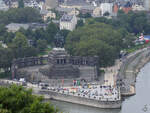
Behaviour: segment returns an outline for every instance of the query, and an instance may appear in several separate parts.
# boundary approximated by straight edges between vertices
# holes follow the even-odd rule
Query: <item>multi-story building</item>
[[[41,14],[44,21],[46,21],[48,18],[53,19],[51,18],[55,19],[56,18],[56,14],[54,12],[46,10],[41,10],[40,13]]]
[[[101,13],[102,17],[107,11],[110,15],[112,15],[113,9],[113,3],[101,3],[100,8],[101,6]]]
[[[65,14],[61,17],[60,22],[60,30],[64,29],[72,31],[75,29],[77,23],[77,19],[75,15],[69,15]]]
[[[12,2],[10,6],[12,8],[18,8],[18,2],[16,1],[14,2]]]
[[[7,11],[9,8],[4,2],[3,0],[0,0],[0,10]]]
[[[56,0],[45,0],[45,3],[46,9],[52,9],[57,7],[58,5],[58,1]]]
[[[150,9],[150,0],[145,0],[144,2],[144,6],[147,11],[149,11]]]

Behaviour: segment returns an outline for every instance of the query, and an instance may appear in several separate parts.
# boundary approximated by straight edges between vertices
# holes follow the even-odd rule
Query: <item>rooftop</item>
[[[72,20],[73,16],[74,15],[70,15],[64,14],[61,18],[60,20],[63,21],[68,21],[68,22]]]
[[[86,0],[67,0],[65,3],[65,5],[67,5],[71,6],[75,5],[82,6],[89,5],[91,4],[84,1]]]
[[[56,9],[57,11],[68,12],[66,13],[73,11],[71,10],[75,10],[73,8],[69,8],[57,7]]]

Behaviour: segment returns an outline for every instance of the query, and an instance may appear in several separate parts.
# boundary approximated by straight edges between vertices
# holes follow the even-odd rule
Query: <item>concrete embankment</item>
[[[55,100],[68,102],[78,104],[89,106],[93,107],[102,108],[113,108],[111,109],[116,108],[121,108],[121,101],[110,101],[112,102],[108,101],[100,101],[87,98],[77,96],[65,94],[63,94],[56,92],[44,90],[42,90],[39,92],[40,95],[44,95],[45,97],[45,99],[53,99]]]
[[[147,63],[149,62],[150,58],[150,50],[149,48],[145,48],[140,50],[139,50],[133,53],[132,53],[129,55],[124,59],[123,59],[119,74],[118,75],[117,81],[120,86],[121,91],[121,95],[124,96],[130,96],[136,94],[135,85],[136,81],[136,77],[141,68]]]

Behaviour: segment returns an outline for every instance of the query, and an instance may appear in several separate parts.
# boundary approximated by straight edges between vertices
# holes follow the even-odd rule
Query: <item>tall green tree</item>
[[[18,0],[18,8],[24,8],[24,1],[22,0]]]
[[[56,34],[59,30],[59,27],[55,24],[51,22],[46,29],[47,35],[47,39],[48,43],[52,43],[52,41],[53,41]]]
[[[8,48],[6,48],[0,47],[0,68],[4,69],[5,73],[9,72],[11,70],[9,70],[11,67],[11,63],[13,58],[13,54],[11,50]]]
[[[7,87],[0,87],[0,102],[1,106],[0,111],[3,111],[3,113],[57,113],[58,111],[59,110],[55,109],[53,105],[49,103],[43,103],[43,98],[41,97],[37,97],[39,96],[32,95],[32,90],[30,89],[26,89],[21,86],[11,85],[13,86]]]
[[[27,39],[22,33],[18,32],[17,31],[16,36],[13,40],[11,44],[9,46],[12,50],[15,58],[22,57],[26,56],[25,55],[24,50],[29,46],[28,43]]]
[[[42,52],[46,49],[47,45],[47,44],[46,40],[41,40],[40,38],[37,42],[37,47],[40,52]]]
[[[123,30],[122,29],[118,30],[115,30],[113,26],[102,23],[100,23],[96,22],[98,23],[84,25],[83,27],[80,27],[75,30],[74,31],[69,33],[66,40],[66,44],[65,48],[73,55],[86,56],[93,56],[97,55],[99,58],[100,67],[101,66],[107,66],[112,65],[117,57],[118,57],[120,50],[127,47],[126,45],[130,45],[129,46],[132,44],[132,37],[127,36],[128,32],[127,34],[122,34]],[[125,41],[128,40],[129,40],[129,42]],[[128,39],[130,39],[131,37],[131,40]]]

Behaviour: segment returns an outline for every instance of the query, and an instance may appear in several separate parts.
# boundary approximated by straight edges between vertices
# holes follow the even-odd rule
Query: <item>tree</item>
[[[46,40],[42,40],[40,38],[37,42],[37,47],[39,51],[39,52],[43,52],[46,48],[47,47],[47,43]]]
[[[70,32],[69,30],[64,29],[60,31],[60,36],[61,34],[64,38],[64,44],[66,41],[66,39],[68,35]]]
[[[111,14],[108,12],[106,12],[102,15],[105,16],[109,16]]]
[[[0,87],[0,98],[1,106],[0,110],[4,112],[2,113],[56,113],[59,111],[53,107],[55,106],[52,106],[52,104],[43,102],[43,98],[41,97],[37,97],[39,96],[32,95],[32,90],[30,89],[26,89],[21,86],[11,85],[13,86],[7,87]]]
[[[83,20],[81,20],[81,19],[77,21],[76,29],[78,27],[82,27],[84,25]]]
[[[24,1],[22,0],[18,0],[18,8],[24,8]]]
[[[56,34],[59,30],[58,26],[55,24],[51,22],[46,29],[47,37],[47,41],[48,43],[52,43],[53,40],[54,42],[54,38]]]
[[[0,47],[0,68],[4,69],[5,73],[9,72],[11,70],[9,70],[11,67],[11,63],[13,58],[13,54],[11,50],[8,48],[6,48]]]
[[[0,11],[0,18],[1,16],[0,21],[0,23],[2,23],[6,25],[10,23],[24,23],[39,22],[43,22],[42,19],[41,15],[40,14],[39,10],[38,10],[34,8],[26,7],[24,8],[16,8],[8,9],[10,10],[3,12],[4,11]]]
[[[91,14],[89,13],[82,14],[81,11],[78,16],[81,18],[90,18],[91,16]]]
[[[72,32],[69,33],[66,40],[66,44],[65,48],[73,55],[84,56],[93,56],[97,55],[99,58],[100,67],[101,66],[108,66],[113,64],[115,59],[117,58],[121,49],[126,48],[127,41],[126,43],[126,41],[127,37],[132,39],[132,37],[127,36],[128,32],[127,34],[122,34],[123,30],[116,30],[110,25],[109,25],[102,23],[96,23],[92,24],[88,24],[78,28]],[[129,40],[128,44],[130,45],[132,40]]]
[[[24,50],[29,46],[28,43],[27,39],[22,33],[18,32],[17,31],[16,36],[13,40],[11,44],[9,46],[12,50],[15,58],[22,57],[26,56],[25,55]]]
[[[23,57],[28,57],[37,56],[38,54],[38,49],[34,47],[27,47],[26,49],[25,47],[24,54],[25,56]]]

